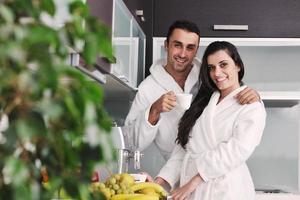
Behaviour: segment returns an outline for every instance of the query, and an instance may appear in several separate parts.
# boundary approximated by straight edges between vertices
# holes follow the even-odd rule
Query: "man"
[[[176,106],[176,93],[191,93],[195,95],[199,87],[198,77],[200,69],[200,61],[195,57],[199,46],[200,36],[200,32],[196,24],[188,21],[176,21],[170,26],[165,43],[165,48],[167,52],[167,59],[158,61],[151,66],[150,71],[151,75],[146,78],[139,86],[136,96],[125,122],[125,126],[129,128],[125,136],[129,144],[140,150],[145,150],[153,141],[164,158],[168,159],[175,145],[175,141],[177,134],[178,122],[185,111]],[[237,99],[241,104],[250,103],[260,100],[258,93],[250,88],[247,88],[238,94]]]

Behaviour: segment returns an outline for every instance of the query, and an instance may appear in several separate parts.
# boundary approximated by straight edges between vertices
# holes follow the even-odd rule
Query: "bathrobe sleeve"
[[[126,119],[125,124],[126,130],[124,133],[125,139],[129,146],[139,150],[143,150],[147,148],[154,140],[158,131],[160,120],[154,125],[150,124],[148,120],[149,113],[152,103],[150,101],[149,92],[147,92],[146,88],[140,88],[136,95]]]
[[[170,184],[171,188],[174,188],[175,184],[179,181],[182,165],[184,156],[186,152],[181,146],[177,144],[173,150],[170,158],[160,171],[157,177],[160,177],[167,181]]]
[[[220,143],[213,149],[198,155],[195,161],[197,166],[197,170],[205,182],[222,176],[244,163],[250,156],[253,152],[255,148],[260,142],[265,124],[266,113],[263,104],[257,102],[252,104],[246,105],[240,112],[235,121],[233,128],[233,133],[231,137],[226,141]]]

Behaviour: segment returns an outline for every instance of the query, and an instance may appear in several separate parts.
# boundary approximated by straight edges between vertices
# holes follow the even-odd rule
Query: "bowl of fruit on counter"
[[[151,182],[135,181],[136,175],[132,175],[127,173],[120,174],[111,174],[105,182],[100,182],[96,181],[91,183],[90,187],[90,191],[95,195],[99,194],[104,196],[106,200],[157,200],[166,199],[168,193],[161,186],[155,183]]]

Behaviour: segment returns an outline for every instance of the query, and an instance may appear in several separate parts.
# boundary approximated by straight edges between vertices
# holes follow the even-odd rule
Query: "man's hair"
[[[170,38],[172,34],[175,29],[182,29],[187,31],[190,32],[196,33],[199,37],[200,40],[200,31],[197,25],[194,23],[190,21],[186,20],[178,20],[174,22],[169,28],[167,35],[167,40],[166,38],[167,43],[169,42],[169,38]]]

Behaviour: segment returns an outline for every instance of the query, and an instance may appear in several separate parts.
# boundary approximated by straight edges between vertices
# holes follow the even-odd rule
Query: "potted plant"
[[[105,162],[112,159],[111,147],[108,136],[112,122],[103,107],[103,93],[99,85],[89,79],[75,69],[68,65],[68,48],[78,49],[82,43],[82,56],[88,66],[92,67],[99,53],[110,59],[113,57],[109,30],[96,19],[90,16],[87,6],[80,0],[70,1],[69,10],[70,18],[63,27],[58,29],[48,26],[43,19],[42,15],[55,16],[55,3],[51,0],[1,0],[0,5],[0,118],[0,199],[18,199],[27,200],[55,198],[58,191],[64,191],[71,199],[93,199],[88,189],[89,183],[93,169],[96,163]],[[46,170],[50,187],[45,187],[41,184],[43,168]],[[96,152],[97,159],[88,159],[88,152]]]

